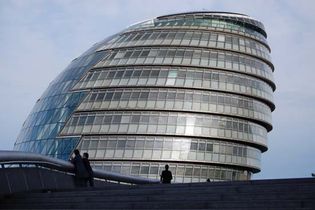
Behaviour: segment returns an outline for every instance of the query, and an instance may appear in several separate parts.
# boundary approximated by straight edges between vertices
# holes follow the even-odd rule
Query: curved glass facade
[[[24,123],[15,145],[16,150],[36,152],[68,160],[75,148],[90,154],[92,164],[96,167],[122,174],[158,178],[165,164],[169,164],[174,176],[174,182],[196,182],[205,181],[208,177],[212,180],[242,180],[250,179],[251,175],[260,171],[261,153],[267,151],[267,132],[272,131],[271,113],[275,108],[273,101],[273,92],[276,87],[273,80],[274,67],[271,61],[270,50],[266,40],[266,33],[262,23],[245,15],[230,13],[206,12],[194,12],[163,16],[134,25],[98,43],[70,64],[50,85],[41,97]]]

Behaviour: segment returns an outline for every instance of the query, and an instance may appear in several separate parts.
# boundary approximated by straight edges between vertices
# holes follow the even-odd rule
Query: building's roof
[[[191,18],[212,18],[224,20],[230,20],[234,22],[243,24],[247,27],[249,27],[259,32],[265,36],[266,38],[267,36],[264,26],[261,22],[247,15],[239,13],[228,12],[214,11],[193,11],[195,12],[190,12],[176,13],[157,17],[157,19],[170,19]]]

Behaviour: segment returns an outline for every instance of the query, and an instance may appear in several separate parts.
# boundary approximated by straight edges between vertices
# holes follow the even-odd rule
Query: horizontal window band
[[[221,167],[221,165],[223,169],[229,168],[237,170],[246,170],[256,173],[260,172],[260,168],[252,167],[250,167],[246,165],[226,164],[216,163],[212,163],[193,161],[184,161],[164,160],[147,160],[135,159],[131,160],[119,159],[99,159],[101,160],[95,159],[90,159],[91,163],[92,161],[95,162],[135,162],[158,163],[163,163],[172,165],[171,164],[171,163],[182,164],[190,164],[195,166],[196,165],[213,166],[217,166]]]
[[[265,42],[261,41],[260,39],[256,39],[250,36],[246,36],[245,34],[242,34],[225,31],[217,30],[213,29],[197,28],[178,28],[167,27],[163,28],[149,28],[147,29],[141,28],[133,30],[130,30],[124,31],[117,35],[121,35],[134,33],[141,32],[139,33],[150,32],[157,32],[155,31],[164,32],[197,32],[214,33],[230,35],[233,37],[233,36],[238,37],[249,39],[253,41],[255,41],[264,46],[269,50],[269,54],[271,51],[270,46]]]

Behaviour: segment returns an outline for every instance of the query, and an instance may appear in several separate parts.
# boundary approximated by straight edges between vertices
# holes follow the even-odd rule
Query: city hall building
[[[267,133],[272,130],[271,113],[275,108],[273,101],[273,94],[275,87],[273,76],[274,67],[270,58],[270,48],[266,42],[267,35],[262,23],[243,14],[202,11],[167,15],[133,25],[122,31],[94,45],[79,57],[73,60],[70,64],[49,86],[37,102],[25,122],[14,146],[14,150],[34,152],[68,160],[75,148],[88,153],[94,167],[124,174],[158,179],[165,164],[169,164],[174,177],[174,182],[202,182],[207,180],[243,180],[250,179],[252,174],[260,171],[261,154],[267,150]]]

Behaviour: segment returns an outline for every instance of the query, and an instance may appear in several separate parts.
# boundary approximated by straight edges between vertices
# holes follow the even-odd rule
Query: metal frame
[[[5,165],[10,164],[34,164],[48,168],[53,169],[64,172],[73,172],[74,167],[71,162],[42,155],[41,154],[24,152],[14,151],[0,151],[0,161],[1,169],[5,168]],[[97,169],[93,169],[94,177],[100,179],[126,183],[133,184],[154,184],[159,183],[159,180],[150,179],[146,178],[130,176],[120,174],[111,172],[107,172],[103,170]]]

